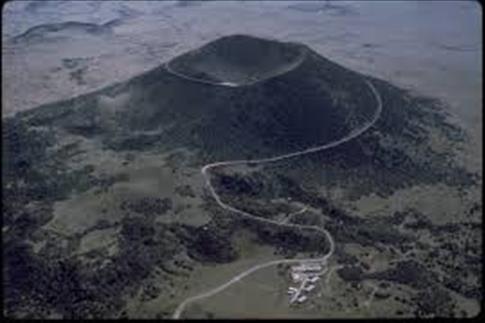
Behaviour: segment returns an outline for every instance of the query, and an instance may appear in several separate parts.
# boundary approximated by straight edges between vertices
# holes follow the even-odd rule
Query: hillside
[[[156,134],[142,136],[156,144],[188,145],[220,158],[241,158],[249,154],[269,155],[275,153],[290,152],[313,145],[323,144],[341,137],[355,127],[369,119],[375,111],[376,100],[361,76],[323,58],[303,45],[287,44],[265,41],[250,37],[235,36],[220,39],[196,51],[180,56],[170,64],[176,71],[189,76],[200,68],[214,70],[225,68],[221,75],[211,77],[218,82],[237,82],[237,77],[244,79],[255,70],[262,71],[258,82],[239,87],[214,87],[209,84],[185,79],[173,74],[162,66],[130,81],[93,94],[73,99],[71,106],[61,103],[41,108],[46,113],[26,113],[31,124],[39,125],[54,122],[71,133],[98,134],[105,144],[114,149],[122,149],[127,140],[135,140],[134,133],[151,132]],[[232,53],[252,46],[257,47],[252,58],[243,53],[237,57],[244,57],[249,61],[232,63],[219,56],[233,57]],[[265,55],[267,50],[282,60],[302,51],[304,57],[293,57],[295,61],[279,62],[272,58],[258,62],[256,58]],[[191,57],[207,57],[197,64]],[[233,73],[236,78],[226,77],[228,73]],[[188,72],[179,66],[193,69]],[[68,108],[69,114],[60,113]],[[250,45],[240,41],[241,37]]]
[[[315,315],[319,317],[338,302],[352,303],[350,295],[364,293],[355,283],[374,280],[384,292],[381,309],[396,296],[407,301],[392,301],[392,308],[410,316],[461,315],[460,298],[472,302],[481,299],[479,229],[481,202],[477,189],[481,184],[481,175],[470,171],[456,158],[467,137],[466,131],[450,121],[444,104],[433,99],[418,97],[382,80],[357,73],[327,59],[305,45],[238,35],[220,38],[130,80],[88,94],[25,111],[2,121],[2,149],[5,310],[10,317],[73,318],[169,317],[181,300],[240,272],[247,262],[326,252],[329,246],[322,237],[250,221],[223,209],[210,196],[200,172],[203,165],[220,161],[273,157],[339,141],[365,127],[367,131],[331,149],[262,165],[250,164],[214,169],[212,184],[227,203],[273,221],[306,205],[309,210],[305,216],[287,220],[291,223],[309,223],[327,228],[337,244],[331,266],[346,265],[346,269],[338,270],[338,283],[344,287]],[[194,307],[187,315],[203,316],[205,312]],[[287,274],[279,272],[277,279],[285,281]],[[377,257],[380,261],[370,262],[369,254]],[[244,295],[256,293],[253,285]],[[439,305],[428,301],[439,297]]]

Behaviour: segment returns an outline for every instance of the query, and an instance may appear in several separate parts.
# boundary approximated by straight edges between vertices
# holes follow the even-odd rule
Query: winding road
[[[335,248],[334,240],[328,231],[320,227],[312,225],[301,225],[289,223],[258,217],[254,215],[226,204],[217,193],[210,180],[209,172],[212,168],[245,164],[261,164],[279,161],[321,151],[335,147],[351,140],[359,136],[373,126],[380,116],[382,111],[382,101],[379,93],[370,81],[365,80],[366,85],[369,87],[376,99],[377,105],[376,110],[372,118],[358,129],[354,129],[342,138],[333,142],[318,146],[308,148],[300,151],[272,157],[249,160],[243,160],[223,161],[211,163],[202,167],[201,172],[212,196],[220,207],[224,209],[235,213],[241,216],[252,220],[290,228],[314,230],[325,235],[329,242],[329,252],[322,257],[318,258],[292,259],[285,259],[275,260],[256,265],[235,276],[230,280],[206,292],[185,299],[176,309],[172,317],[174,319],[179,319],[187,305],[196,301],[213,296],[235,283],[255,272],[261,269],[280,264],[285,264],[318,262],[326,264],[327,260],[333,255]],[[165,66],[168,72],[176,76],[192,81],[208,84],[213,83],[207,81],[184,76],[170,69],[167,62]],[[228,86],[226,82],[211,84],[221,86]],[[230,87],[241,86],[231,83]]]

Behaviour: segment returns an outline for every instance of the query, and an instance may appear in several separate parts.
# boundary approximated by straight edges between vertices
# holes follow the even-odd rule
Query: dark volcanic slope
[[[368,183],[371,179],[397,187],[407,186],[417,182],[435,183],[440,180],[455,186],[475,183],[474,177],[452,162],[452,151],[434,151],[429,138],[433,133],[449,144],[464,141],[465,135],[462,130],[447,121],[445,113],[438,102],[429,99],[417,98],[385,82],[367,77],[349,70],[320,56],[305,45],[264,40],[252,37],[237,35],[219,39],[173,60],[169,66],[177,71],[169,71],[164,65],[123,83],[117,84],[100,91],[42,107],[20,114],[14,120],[33,126],[46,126],[60,134],[65,132],[99,141],[107,149],[122,151],[166,150],[183,146],[196,151],[202,162],[248,158],[262,158],[301,150],[338,140],[369,121],[376,112],[377,102],[365,80],[370,79],[382,98],[383,108],[380,117],[371,129],[358,138],[333,149],[331,154],[323,152],[315,158],[324,157],[323,163],[329,171],[326,182],[339,182],[340,170],[352,168],[363,173],[356,177]],[[216,86],[206,83],[216,80],[223,82],[234,81],[235,74],[242,83],[254,70],[252,62],[261,69],[260,81],[239,87]],[[364,188],[366,192],[377,190],[391,192],[389,188],[381,190],[376,183]],[[199,80],[195,81],[175,75],[184,72]],[[321,170],[322,160],[314,160],[313,165]],[[264,53],[270,53],[271,59],[260,58]],[[196,76],[196,70],[207,70]]]
[[[361,76],[321,57],[306,46],[263,40],[246,36],[224,37],[200,49],[174,60],[175,70],[193,75],[195,70],[204,70],[211,79],[231,82],[244,80],[257,70],[261,70],[261,81],[243,87],[226,87],[214,86],[181,78],[160,67],[130,81],[93,94],[43,108],[44,113],[29,113],[32,124],[49,124],[53,121],[69,131],[88,135],[99,135],[108,146],[114,149],[122,149],[126,143],[124,139],[133,136],[134,131],[165,130],[152,141],[176,145],[186,145],[199,149],[220,159],[241,158],[248,155],[265,156],[290,152],[330,142],[340,138],[371,118],[377,106],[375,98]],[[100,117],[105,111],[99,99],[101,95],[115,97],[122,93],[128,93],[129,97],[110,109],[110,128],[106,124],[106,117]],[[259,58],[268,54],[270,58]],[[240,51],[240,55],[232,55]],[[277,74],[286,69],[285,73]]]

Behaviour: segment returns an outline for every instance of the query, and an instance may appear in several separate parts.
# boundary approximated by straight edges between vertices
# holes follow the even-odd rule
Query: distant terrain
[[[330,271],[319,284],[319,294],[299,306],[289,306],[286,295],[289,279],[287,265],[266,268],[212,297],[189,305],[182,316],[187,318],[456,317],[476,316],[483,296],[481,285],[481,174],[460,160],[471,135],[453,119],[445,102],[405,90],[386,81],[347,68],[327,58],[307,44],[236,34],[215,39],[134,77],[70,99],[46,104],[5,118],[2,123],[4,314],[17,318],[170,318],[182,301],[223,283],[252,266],[274,259],[312,257],[328,252],[328,239],[302,230],[292,230],[248,220],[220,207],[209,193],[200,168],[216,161],[265,158],[294,152],[336,141],[348,135],[376,116],[376,108],[382,100],[382,112],[368,130],[334,148],[295,158],[261,165],[246,163],[213,169],[210,183],[227,204],[260,217],[279,221],[305,207],[306,211],[286,219],[289,223],[315,225],[327,229],[335,243],[335,252],[329,260]],[[70,70],[84,61],[73,59],[62,62]]]

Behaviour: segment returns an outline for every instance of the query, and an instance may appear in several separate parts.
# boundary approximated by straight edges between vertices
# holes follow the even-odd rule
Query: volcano
[[[36,125],[55,118],[60,126],[71,132],[92,136],[100,136],[105,144],[112,149],[143,149],[149,143],[176,146],[190,146],[218,158],[238,158],[291,152],[312,146],[325,144],[341,138],[368,122],[375,115],[378,103],[364,76],[349,70],[324,58],[305,45],[262,39],[250,36],[236,35],[221,38],[180,56],[165,64],[125,83],[119,84],[90,95],[78,97],[65,104],[47,107],[49,117],[34,117]],[[134,143],[136,134],[141,134],[143,139],[138,147]]]
[[[447,114],[439,101],[414,96],[386,82],[355,72],[325,58],[304,44],[264,39],[245,35],[224,36],[179,56],[156,68],[127,81],[69,100],[46,105],[17,115],[14,119],[33,127],[49,127],[57,132],[94,140],[104,148],[115,152],[132,151],[165,151],[182,147],[197,153],[199,162],[222,160],[263,158],[292,153],[334,143],[359,132],[358,138],[336,148],[325,162],[328,166],[368,168],[370,164],[377,169],[397,169],[434,183],[440,176],[455,184],[469,181],[469,176],[440,165],[448,164],[442,154],[434,153],[425,139],[432,130],[451,141],[464,140],[465,134],[461,129],[447,120]],[[447,169],[456,175],[444,176]]]
[[[442,102],[416,96],[387,82],[348,69],[321,56],[307,45],[238,35],[219,38],[129,80],[72,99],[44,105],[3,120],[2,171],[3,180],[4,286],[8,315],[22,317],[44,317],[45,309],[53,309],[64,317],[118,317],[134,294],[145,300],[161,297],[159,311],[171,312],[182,295],[201,292],[190,290],[179,294],[180,285],[192,289],[189,266],[210,263],[211,279],[220,274],[215,264],[231,262],[247,252],[239,252],[246,245],[254,251],[261,244],[288,258],[298,252],[326,252],[316,237],[241,218],[220,207],[209,193],[200,172],[212,165],[212,187],[228,205],[270,220],[324,226],[331,234],[337,247],[331,263],[357,265],[352,249],[356,244],[372,250],[412,250],[418,262],[399,262],[396,268],[363,274],[338,271],[343,281],[366,277],[429,290],[429,286],[446,287],[467,298],[481,299],[480,288],[459,272],[451,272],[442,280],[431,279],[451,268],[470,268],[469,277],[479,272],[478,242],[466,241],[471,246],[467,252],[436,254],[435,249],[456,250],[454,243],[479,231],[469,222],[457,222],[450,226],[432,224],[444,207],[428,217],[414,199],[420,197],[431,199],[445,187],[455,202],[453,217],[469,220],[481,211],[481,202],[468,203],[465,192],[479,189],[480,175],[469,171],[455,159],[467,133],[451,121]],[[382,207],[377,214],[365,207],[370,196],[377,204],[406,199],[406,209]],[[247,236],[249,231],[256,235],[235,245],[237,236]],[[438,268],[439,272],[426,274],[424,268]],[[253,160],[269,157],[271,162],[258,163]],[[423,241],[418,227],[428,231]],[[343,197],[334,203],[331,192]],[[196,279],[207,280],[200,270]],[[421,197],[411,189],[421,189]],[[426,293],[422,299],[435,299]],[[296,158],[279,158],[288,154]]]

